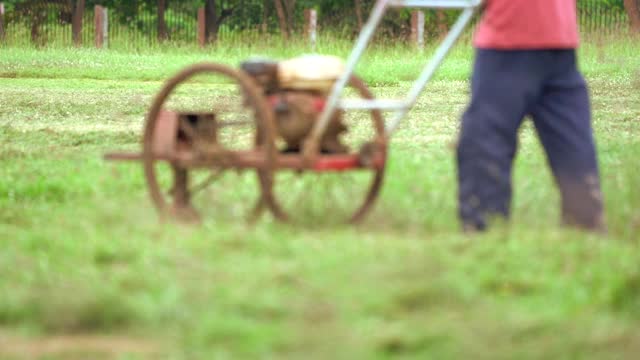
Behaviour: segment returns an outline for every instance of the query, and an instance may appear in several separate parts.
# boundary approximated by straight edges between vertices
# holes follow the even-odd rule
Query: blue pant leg
[[[558,51],[554,54],[553,63],[554,73],[546,80],[541,97],[531,112],[536,129],[546,152],[548,161],[560,190],[562,201],[562,212],[564,223],[595,229],[604,228],[603,209],[596,150],[591,123],[591,115],[588,91],[585,81],[576,68],[575,51]]]
[[[539,66],[536,52],[520,51],[477,50],[472,79],[472,100],[462,118],[462,126],[457,149],[459,216],[465,229],[481,230],[485,228],[489,219],[494,216],[508,217],[510,212],[511,192],[511,172],[513,159],[516,153],[518,129],[531,104],[538,95],[544,69]]]

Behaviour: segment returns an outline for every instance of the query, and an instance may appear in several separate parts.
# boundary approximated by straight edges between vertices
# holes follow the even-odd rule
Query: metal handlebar
[[[482,4],[482,0],[378,0],[375,5],[355,44],[353,49],[346,62],[344,71],[334,84],[323,111],[311,132],[309,141],[305,145],[305,154],[311,155],[317,151],[317,144],[325,131],[336,109],[377,109],[394,111],[394,116],[386,127],[386,137],[390,136],[395,130],[402,119],[415,104],[420,94],[431,79],[446,56],[471,20],[476,9]],[[339,101],[344,89],[352,75],[359,60],[364,52],[383,16],[390,7],[462,9],[463,11],[424,69],[413,85],[405,99],[397,100],[388,99],[372,100],[347,100]]]

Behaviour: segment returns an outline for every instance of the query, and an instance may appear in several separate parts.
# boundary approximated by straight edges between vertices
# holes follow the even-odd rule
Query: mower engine
[[[300,152],[306,138],[309,134],[324,108],[328,94],[334,82],[343,70],[343,62],[338,58],[326,56],[305,56],[278,62],[260,60],[244,62],[241,66],[242,70],[254,78],[263,91],[275,114],[278,135],[286,144],[285,152]],[[341,143],[339,138],[347,129],[342,120],[342,111],[336,111],[320,142],[320,150],[324,153],[345,153],[349,150],[347,146]]]

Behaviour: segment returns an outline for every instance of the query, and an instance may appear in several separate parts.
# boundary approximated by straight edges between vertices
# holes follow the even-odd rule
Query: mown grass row
[[[204,50],[192,47],[180,47],[168,46],[157,49],[149,48],[133,52],[108,50],[57,48],[48,48],[37,50],[30,48],[4,48],[0,54],[0,78],[48,78],[161,81],[188,64],[204,61],[219,62],[234,66],[245,60],[256,57],[282,59],[311,52],[304,43],[277,43],[236,43]],[[579,51],[580,67],[587,77],[599,77],[626,80],[640,68],[640,43],[632,36],[603,36],[584,43]],[[386,43],[372,46],[359,65],[357,72],[371,85],[392,85],[416,78],[432,52],[435,44],[430,44],[424,52],[400,44]],[[438,72],[436,78],[444,80],[466,80],[470,73],[470,63],[473,51],[468,43],[462,43],[454,48],[450,56]],[[349,41],[335,41],[320,42],[317,52],[346,58],[353,44]]]

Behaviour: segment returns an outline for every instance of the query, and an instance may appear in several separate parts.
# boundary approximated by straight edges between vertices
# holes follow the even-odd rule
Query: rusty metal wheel
[[[272,113],[261,92],[250,77],[239,71],[223,65],[211,63],[203,63],[191,66],[181,71],[166,82],[154,100],[147,115],[144,132],[142,153],[145,176],[151,199],[162,218],[175,218],[186,221],[197,221],[209,211],[219,217],[237,217],[257,213],[254,203],[272,205],[271,184],[273,164],[277,155],[274,140],[275,130]],[[237,154],[251,153],[262,160],[255,167],[258,176],[248,176],[234,161]]]
[[[384,155],[382,166],[339,171],[292,171],[282,170],[274,173],[273,188],[264,189],[272,192],[274,196],[273,202],[269,207],[277,219],[307,225],[325,225],[348,222],[353,223],[361,222],[372,207],[380,191],[384,176],[387,145],[383,115],[379,109],[362,111],[343,111],[343,120],[349,131],[341,137],[350,150],[349,154],[357,154],[367,147],[373,147]],[[373,95],[361,79],[353,76],[347,90],[364,99],[373,99]]]

